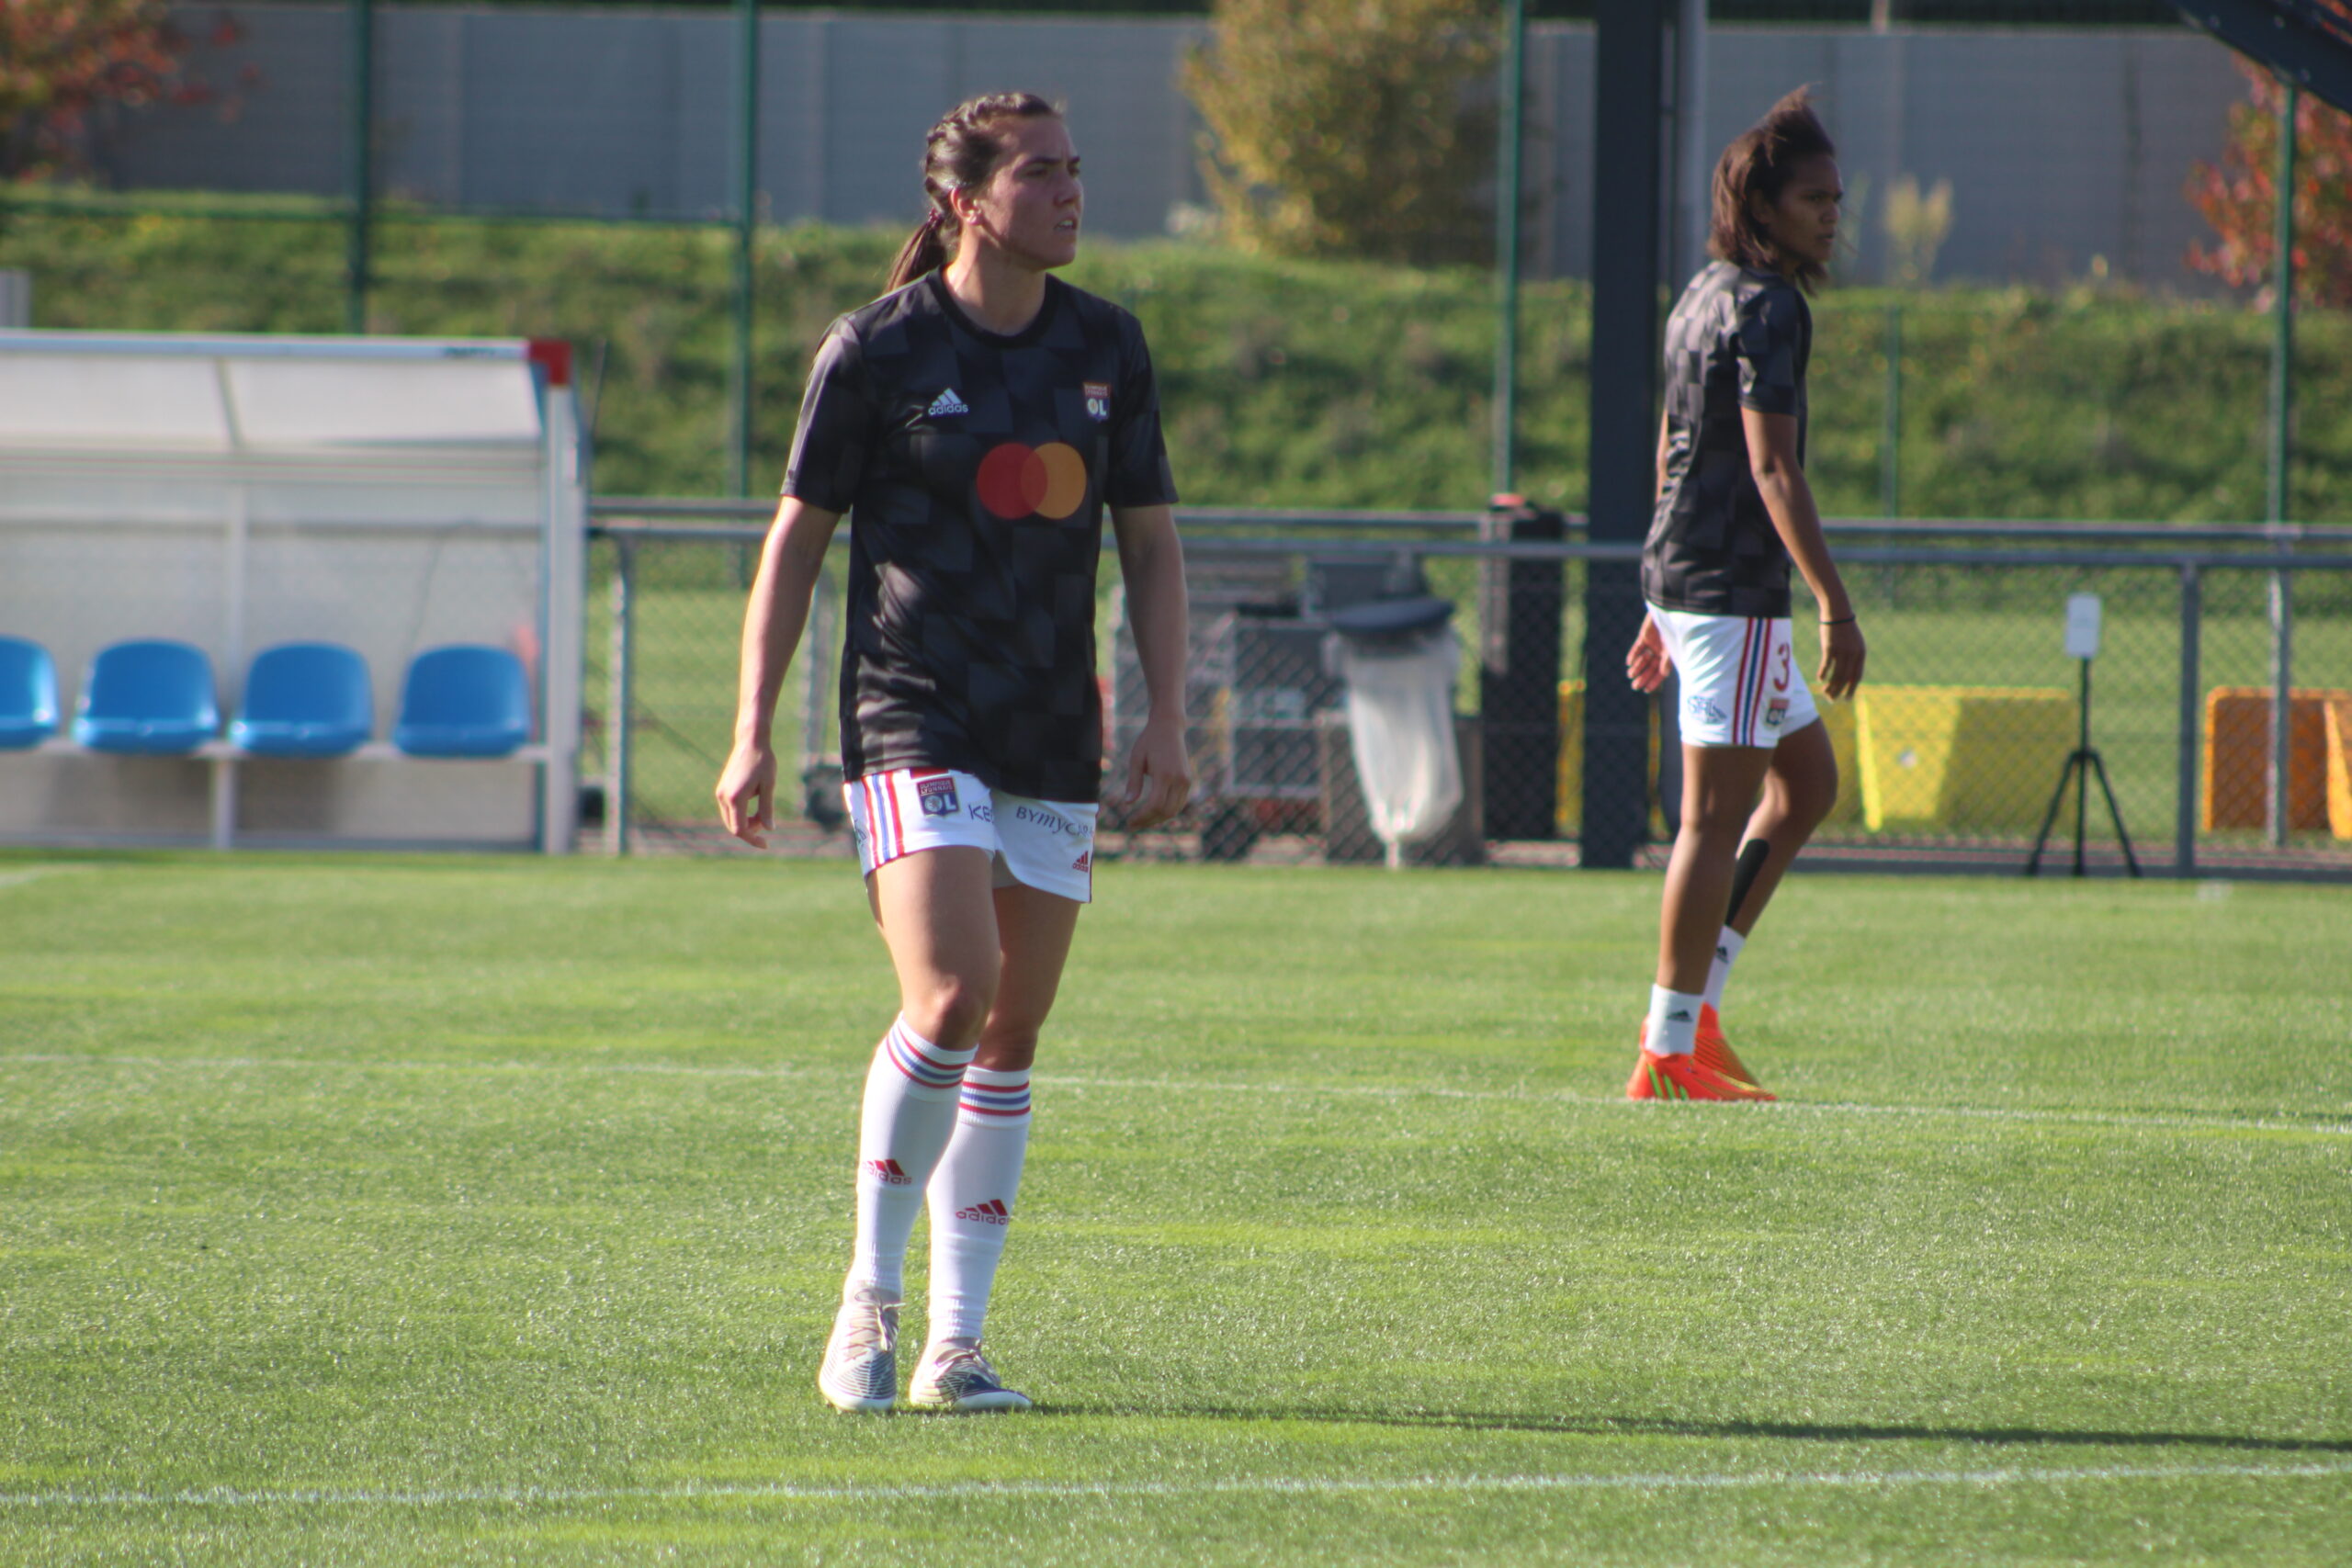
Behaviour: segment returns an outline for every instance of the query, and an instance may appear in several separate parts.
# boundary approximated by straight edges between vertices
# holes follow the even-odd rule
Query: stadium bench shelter
[[[21,707],[51,712],[0,729],[0,841],[569,849],[575,829],[586,513],[581,440],[564,344],[519,342],[98,333],[0,331],[0,648]],[[137,704],[187,696],[202,685],[207,668],[214,699],[193,718],[139,715]]]

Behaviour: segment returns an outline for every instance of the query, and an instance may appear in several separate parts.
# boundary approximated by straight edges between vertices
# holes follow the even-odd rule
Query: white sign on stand
[[[2068,657],[2088,660],[2098,654],[2101,631],[2102,604],[2098,594],[2078,593],[2068,596],[2064,651]]]

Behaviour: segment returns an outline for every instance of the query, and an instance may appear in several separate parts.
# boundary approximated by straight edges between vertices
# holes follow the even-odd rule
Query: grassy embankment
[[[1872,515],[1879,510],[1887,310],[1905,311],[1901,506],[1907,515],[2234,521],[2261,515],[2269,323],[2242,309],[2085,288],[2059,294],[1955,288],[1905,296],[1832,288],[1818,300],[1812,474],[1827,512]],[[1186,498],[1202,504],[1475,507],[1486,495],[1493,321],[1491,280],[1476,272],[1261,261],[1199,245],[1091,243],[1071,277],[1136,309],[1154,343],[1173,457]],[[569,336],[604,367],[598,418],[598,489],[606,493],[715,494],[725,482],[729,236],[661,226],[521,225],[448,218],[380,225],[371,328],[390,333]],[[344,232],[333,223],[166,215],[74,216],[19,206],[0,216],[0,265],[33,271],[38,325],[123,330],[340,332]],[[897,235],[798,226],[761,235],[756,490],[781,469],[809,351],[828,319],[875,292]],[[1532,495],[1575,508],[1585,490],[1589,299],[1579,283],[1532,284],[1523,303],[1522,486]],[[2352,318],[2314,311],[2302,317],[2294,513],[2313,521],[2352,514]]]

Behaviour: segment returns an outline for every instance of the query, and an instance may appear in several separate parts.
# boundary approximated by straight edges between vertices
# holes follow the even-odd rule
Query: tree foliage
[[[2267,289],[2273,281],[2276,257],[2277,171],[2284,89],[2267,71],[2243,65],[2250,83],[2249,101],[2233,107],[2228,141],[2219,164],[2196,164],[2188,185],[2188,197],[2220,236],[2214,246],[2192,245],[2188,260],[2191,268],[2221,276],[2232,285]],[[2302,94],[2296,113],[2297,158],[2294,193],[2296,295],[2303,302],[2352,307],[2352,118],[2308,94]],[[2323,0],[2351,19],[2352,0]]]
[[[1494,75],[1499,43],[1498,13],[1491,0],[1216,0],[1208,41],[1184,62],[1183,84],[1208,125],[1202,166],[1227,236],[1244,250],[1295,256],[1349,256],[1419,264],[1484,262],[1492,253],[1490,209],[1495,149]]]
[[[104,106],[140,107],[211,102],[220,95],[184,67],[188,39],[171,23],[167,0],[0,0],[0,179],[31,180],[85,168],[85,139],[90,117]],[[217,45],[233,41],[240,30],[224,14],[210,41]]]

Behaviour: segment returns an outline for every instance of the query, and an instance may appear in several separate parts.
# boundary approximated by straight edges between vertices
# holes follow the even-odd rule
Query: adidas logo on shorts
[[[1071,869],[1078,871],[1091,871],[1091,850],[1081,853],[1072,863]]]
[[[970,412],[968,407],[959,397],[954,389],[950,388],[942,391],[927,409],[925,416],[933,418],[966,414]]]

